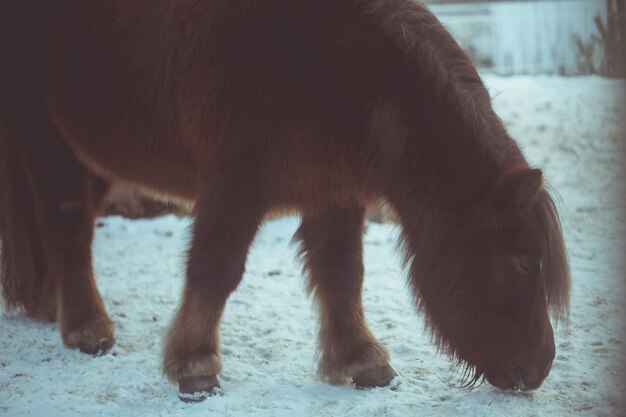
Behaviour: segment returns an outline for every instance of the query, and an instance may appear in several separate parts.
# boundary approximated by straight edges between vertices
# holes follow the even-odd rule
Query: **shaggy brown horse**
[[[196,203],[183,299],[168,336],[164,353],[164,372],[185,394],[214,389],[221,369],[218,325],[228,297],[241,281],[250,244],[266,214],[279,210],[296,210],[303,218],[296,236],[320,312],[320,376],[333,383],[353,382],[362,387],[387,385],[394,375],[387,352],[366,326],[361,298],[363,276],[362,243],[365,206],[384,200],[395,210],[400,223],[411,289],[438,346],[468,368],[470,386],[484,378],[501,389],[535,389],[549,373],[555,350],[549,311],[557,318],[568,314],[569,272],[558,217],[538,169],[532,170],[492,109],[488,94],[471,61],[424,5],[410,0],[59,0],[55,2],[10,0],[0,5],[0,187],[0,226],[3,291],[7,308],[21,308],[33,318],[59,321],[64,344],[91,353],[108,350],[114,343],[114,330],[93,278],[91,256],[94,216],[111,183],[117,181]]]

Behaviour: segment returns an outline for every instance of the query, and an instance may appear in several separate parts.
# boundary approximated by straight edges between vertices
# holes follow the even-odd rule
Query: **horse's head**
[[[495,188],[493,205],[496,216],[496,229],[492,247],[494,272],[491,278],[497,284],[491,294],[499,300],[495,313],[503,322],[506,329],[502,337],[507,343],[507,348],[493,353],[493,357],[484,359],[476,366],[482,368],[485,376],[490,383],[502,389],[533,389],[538,387],[549,373],[555,353],[553,331],[548,313],[551,309],[556,318],[563,318],[567,311],[569,292],[569,270],[559,221],[553,202],[543,187],[541,170],[521,169],[505,174]]]
[[[466,367],[469,386],[485,378],[493,385],[502,389],[536,389],[549,373],[556,352],[549,312],[558,319],[567,315],[569,294],[569,270],[558,217],[553,202],[543,187],[541,171],[523,168],[503,175],[491,191],[490,195],[471,207],[451,209],[453,214],[442,221],[432,221],[427,236],[416,239],[406,236],[410,254],[414,257],[411,268],[411,277],[416,298],[420,306],[426,313],[427,322],[439,346]]]

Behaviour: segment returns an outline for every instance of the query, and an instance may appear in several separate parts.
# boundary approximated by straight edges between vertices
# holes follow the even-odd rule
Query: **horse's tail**
[[[22,308],[32,317],[54,319],[54,307],[45,304],[53,302],[54,283],[46,277],[40,225],[37,214],[38,200],[44,190],[37,190],[32,180],[31,155],[38,150],[32,146],[40,129],[36,124],[44,112],[42,94],[43,83],[42,73],[45,47],[50,26],[45,14],[50,6],[41,1],[5,1],[0,6],[0,105],[0,281],[4,298],[4,307],[8,309]]]
[[[54,285],[45,272],[45,263],[38,217],[36,209],[37,205],[37,192],[30,180],[30,170],[16,137],[2,117],[0,117],[0,278],[6,309],[22,308],[31,316],[44,319],[54,319],[55,314],[54,306],[46,305],[56,297],[50,296],[55,290]]]

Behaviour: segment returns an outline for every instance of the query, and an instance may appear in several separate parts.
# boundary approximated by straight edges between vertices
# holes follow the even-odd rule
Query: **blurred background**
[[[575,75],[596,74],[609,77],[626,77],[626,17],[624,0],[538,0],[510,1],[427,0],[429,7],[449,29],[482,70],[502,75],[522,75],[553,74],[570,76]]]

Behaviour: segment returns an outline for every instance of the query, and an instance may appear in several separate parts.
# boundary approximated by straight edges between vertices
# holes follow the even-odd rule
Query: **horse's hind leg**
[[[359,387],[387,386],[396,375],[390,366],[388,353],[372,334],[365,323],[361,297],[364,269],[362,261],[362,238],[364,218],[364,211],[363,207],[346,208],[334,207],[326,210],[305,216],[295,238],[301,242],[300,248],[309,276],[309,288],[315,295],[321,314],[321,325],[319,339],[321,354],[321,361],[319,367],[319,376],[332,383],[344,383],[351,379]]]
[[[168,334],[164,355],[164,373],[173,382],[178,382],[182,399],[191,401],[204,399],[202,392],[210,393],[219,386],[217,375],[221,370],[219,338],[219,325],[228,295],[236,289],[243,275],[248,249],[261,222],[264,212],[258,196],[249,182],[236,183],[224,181],[243,176],[238,172],[212,175],[214,179],[224,182],[208,186],[196,204],[192,242],[188,257],[186,282],[182,302]],[[197,394],[190,397],[184,394]]]
[[[39,242],[43,256],[43,281],[53,282],[54,294],[50,295],[56,299],[57,315],[63,340],[68,347],[77,348],[86,353],[95,354],[108,350],[114,344],[114,327],[107,314],[93,276],[91,252],[95,214],[108,189],[108,183],[95,177],[80,163],[58,136],[52,127],[43,122],[35,131],[25,133],[20,143],[23,164],[28,175],[31,200],[35,210],[39,232]]]
[[[79,349],[83,352],[91,354],[103,354],[114,345],[114,326],[107,313],[95,282],[92,268],[91,245],[93,237],[94,220],[101,203],[109,188],[109,183],[92,177],[82,168],[82,186],[75,190],[78,194],[68,193],[61,206],[61,213],[51,216],[51,220],[57,222],[59,235],[72,240],[62,248],[57,248],[54,256],[59,255],[62,262],[60,266],[61,273],[58,288],[59,312],[59,321],[64,342],[67,346]],[[78,198],[73,201],[72,195]]]

